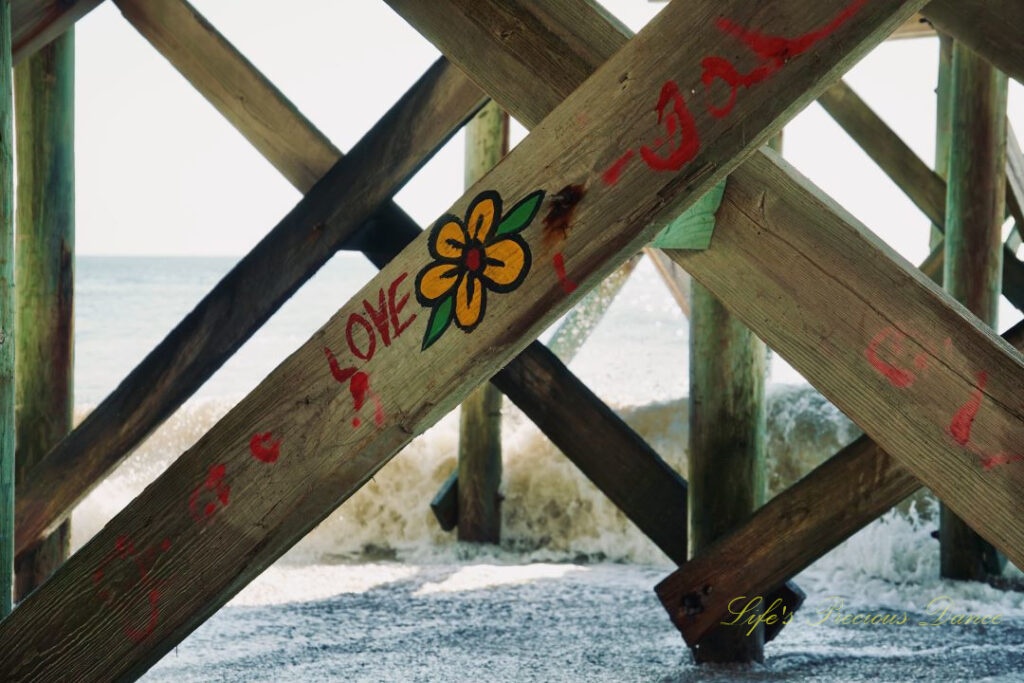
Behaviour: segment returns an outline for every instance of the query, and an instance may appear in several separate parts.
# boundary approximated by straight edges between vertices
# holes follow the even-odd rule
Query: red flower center
[[[464,260],[466,268],[474,273],[479,270],[481,266],[482,258],[481,249],[476,247],[469,247],[464,254]]]

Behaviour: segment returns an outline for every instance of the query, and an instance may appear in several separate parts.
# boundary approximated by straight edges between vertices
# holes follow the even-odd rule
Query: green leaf
[[[428,324],[427,330],[424,337],[421,350],[425,350],[440,338],[450,325],[452,320],[454,295],[450,295],[441,301],[438,305],[433,308]]]
[[[703,250],[710,246],[715,223],[715,216],[723,200],[726,182],[724,180],[709,191],[693,206],[669,224],[653,241],[652,246],[661,248]]]
[[[521,231],[531,223],[538,211],[545,195],[544,190],[539,190],[532,193],[518,203],[506,213],[494,235],[498,236]]]

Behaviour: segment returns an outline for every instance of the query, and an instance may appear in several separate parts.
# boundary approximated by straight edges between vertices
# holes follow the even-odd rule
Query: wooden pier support
[[[951,117],[951,88],[953,39],[945,34],[939,32],[938,74],[936,88],[936,123],[934,172],[944,181],[948,180],[949,157],[949,148],[952,124]],[[930,233],[929,246],[933,249],[940,245],[944,237],[945,226],[933,222]]]
[[[993,327],[997,325],[1003,250],[1001,238],[1005,196],[1007,77],[962,43],[956,42],[953,49],[952,70],[952,132],[950,142],[949,178],[946,208],[946,226],[944,284],[947,291],[983,321]],[[941,505],[941,573],[944,578],[981,581],[1002,572],[1003,561],[993,546],[978,535],[945,505]]]
[[[690,391],[689,414],[689,550],[692,558],[720,537],[729,533],[764,502],[765,490],[764,470],[766,417],[765,400],[766,346],[752,332],[730,314],[718,299],[695,281],[692,286],[689,377]],[[693,654],[696,662],[738,662],[763,661],[764,629],[759,625],[749,633],[747,627],[718,626],[693,646]]]
[[[823,89],[828,79],[857,60],[921,6],[921,0],[868,5],[809,53],[789,60],[775,78],[772,98],[745,97],[726,126],[701,109],[694,113],[702,144],[690,163],[666,173],[640,167],[615,190],[599,191],[603,167],[621,153],[616,139],[647,140],[661,132],[647,98],[609,98],[625,69],[635,76],[630,86],[654,99],[668,78],[689,73],[684,90],[698,84],[700,58],[715,53],[738,59],[746,53],[726,37],[698,30],[713,10],[735,15],[750,7],[740,0],[702,0],[696,12],[675,2],[581,86],[496,169],[450,208],[459,217],[494,193],[512,203],[541,191],[557,193],[570,177],[595,188],[577,212],[571,237],[562,245],[577,289],[569,294],[549,269],[534,267],[516,290],[504,293],[472,335],[449,327],[440,341],[422,349],[434,329],[427,303],[410,304],[399,319],[404,332],[370,359],[340,358],[368,377],[382,415],[358,407],[324,357],[324,348],[346,349],[346,321],[365,310],[364,301],[399,283],[402,297],[413,288],[406,275],[429,267],[432,234],[423,234],[142,493],[0,626],[0,677],[63,675],[78,680],[128,677],[144,671],[363,484],[404,445],[447,412],[508,361],[537,334],[747,158],[759,159],[758,146]],[[995,378],[989,390],[1003,407],[1011,384],[1024,374],[966,320],[957,333],[988,361]],[[792,33],[810,32],[829,21],[836,8],[799,0],[772,0]],[[775,266],[788,267],[795,255],[782,239],[763,249],[742,226],[721,254],[718,247],[701,253],[729,265],[739,255],[735,238]],[[892,401],[862,401],[859,387],[843,395],[874,429],[880,427],[872,409],[890,415]],[[806,230],[806,236],[854,252],[868,240],[857,230],[848,235]],[[138,566],[136,583],[108,587],[101,585],[111,564]],[[998,518],[987,526],[1005,543],[1020,538],[1012,521]],[[544,253],[544,229],[523,227],[521,237],[533,253]],[[1007,412],[995,409],[995,426],[978,431],[983,443],[991,443]],[[790,335],[813,322],[775,314]],[[884,431],[887,437],[914,427],[913,420],[900,419]],[[992,495],[978,511],[1007,507],[1005,496]],[[692,272],[712,281],[719,277],[686,258]],[[737,284],[736,268],[714,263],[731,284]],[[964,465],[955,460],[946,475],[963,481]],[[844,345],[858,347],[863,332],[842,335]],[[870,260],[871,267],[892,267],[889,253]],[[573,121],[585,110],[591,123],[582,131]],[[759,275],[746,264],[736,263],[745,277]],[[861,361],[844,357],[839,364],[861,368]],[[818,245],[801,245],[805,259]],[[940,447],[934,458],[951,459]],[[834,371],[845,382],[852,372]],[[817,277],[820,264],[805,271]],[[354,424],[353,411],[367,419]],[[864,318],[873,327],[879,315]],[[879,308],[900,305],[883,300]],[[694,37],[681,45],[679,35]]]
[[[489,382],[477,388],[461,406],[458,460],[458,479],[462,484],[456,488],[458,507],[457,535],[460,541],[484,543],[499,543],[501,526],[501,499],[499,491],[502,478],[501,414],[502,393]],[[509,152],[509,116],[493,100],[483,107],[466,126],[465,187],[470,188],[485,175]]]
[[[75,222],[74,140],[74,27],[15,67],[18,185],[16,287],[17,332],[16,355],[17,456],[16,481],[23,482],[37,462],[71,429],[73,412],[73,293]],[[65,521],[48,537],[17,558],[16,600],[21,600],[51,574],[66,558],[70,550],[70,521]]]
[[[0,620],[8,615],[12,607],[14,573],[15,417],[14,353],[15,347],[14,321],[14,207],[13,110],[11,20],[10,0],[0,0]]]

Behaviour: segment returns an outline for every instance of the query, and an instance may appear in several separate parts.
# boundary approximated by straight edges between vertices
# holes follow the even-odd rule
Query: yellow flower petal
[[[457,259],[461,258],[466,242],[467,237],[463,228],[458,222],[452,221],[447,221],[436,233],[435,251],[439,257],[444,258]]]
[[[524,249],[517,241],[510,239],[503,239],[485,247],[485,265],[483,276],[497,285],[502,286],[510,285],[518,279],[524,268],[526,259]]]
[[[429,301],[435,301],[448,294],[458,281],[460,269],[457,265],[443,263],[434,265],[425,270],[419,279],[419,291],[423,298]]]
[[[481,242],[484,242],[494,226],[496,209],[494,199],[490,196],[485,196],[477,201],[473,206],[466,228],[468,234],[471,239],[475,239]]]
[[[456,293],[455,306],[455,317],[460,327],[467,331],[473,329],[479,322],[483,315],[485,293],[483,285],[477,277],[467,273],[460,282]]]

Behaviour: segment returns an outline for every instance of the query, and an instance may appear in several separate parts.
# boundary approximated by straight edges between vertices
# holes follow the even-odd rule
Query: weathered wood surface
[[[459,446],[457,464],[458,476],[462,483],[457,490],[458,514],[458,540],[485,543],[499,543],[501,526],[501,499],[499,491],[502,478],[501,412],[502,402],[501,392],[489,382],[474,390],[460,408]],[[465,187],[470,188],[492,169],[509,152],[509,116],[495,102],[488,102],[465,127]]]
[[[0,620],[11,611],[13,597],[15,460],[15,448],[14,321],[14,201],[13,116],[10,0],[0,0]]]
[[[419,238],[100,532],[0,626],[0,675],[13,678],[57,673],[80,680],[140,674],[354,492],[398,450],[452,408],[583,295],[721,179],[836,77],[921,6],[921,1],[870,3],[845,16],[843,2],[776,0],[754,8],[740,0],[673,3],[568,98],[492,172],[451,208],[473,230],[519,237],[519,248],[535,255],[528,270],[507,236],[488,245],[501,245],[504,272],[491,274],[504,283],[518,270],[513,291],[490,291],[486,317],[476,327],[476,295],[469,290],[470,256],[457,288],[456,316],[473,333],[437,325],[449,300],[435,284],[430,246],[451,221],[447,217]],[[674,153],[642,155],[649,161],[667,157],[668,170],[634,166],[612,188],[604,184],[604,170],[628,147],[655,138],[662,129],[652,108],[670,78],[680,81],[679,94],[700,85],[700,60],[711,53],[740,61],[749,55],[730,35],[708,29],[709,19],[724,12],[740,25],[759,28],[762,17],[771,17],[769,29],[801,34],[848,17],[804,53],[792,56],[763,87],[764,99],[745,93],[726,121],[694,105],[692,130],[685,119],[679,147],[694,154],[684,162]],[[558,246],[565,255],[565,277],[557,277],[544,261],[551,248],[544,226],[551,200],[535,214],[517,210],[572,183],[590,188],[576,209],[570,232]],[[383,326],[367,325],[350,350],[345,328],[382,296],[396,305],[389,346],[383,345]],[[126,564],[137,571],[134,583],[106,584],[108,573]],[[327,361],[324,348],[337,352],[337,372]],[[683,105],[682,97],[669,96],[674,109]],[[351,390],[366,398],[357,408]],[[680,48],[678,35],[694,37]],[[579,287],[566,293],[568,278]]]
[[[955,42],[952,64],[952,122],[946,215],[944,288],[987,325],[997,327],[1001,284],[1002,226],[1005,209],[1007,77],[960,42]],[[983,581],[1002,572],[1004,562],[995,548],[976,533],[945,504],[940,504],[940,572],[943,578]]]
[[[689,507],[689,556],[693,557],[747,519],[764,501],[766,492],[764,479],[766,424],[765,397],[766,365],[766,346],[750,330],[728,312],[722,302],[696,281],[692,286],[689,366],[689,438],[688,459]],[[697,662],[740,662],[763,661],[764,628],[759,624],[754,629],[720,626],[706,634],[692,649]]]
[[[260,139],[252,130],[270,136],[287,136],[289,131],[313,127],[290,104],[273,102],[281,96],[221,35],[183,0],[161,0],[143,3],[131,3],[121,0],[121,6],[142,32],[210,101],[219,107],[229,107],[233,101],[243,101],[247,105],[224,113],[250,138]],[[364,238],[342,245],[362,248],[377,266],[383,266],[419,233],[419,228],[392,202],[359,232]],[[317,130],[307,130],[301,136],[306,142],[301,144],[285,139],[273,139],[258,147],[269,160],[284,172],[289,167],[318,169],[316,158],[337,153]],[[645,461],[636,471],[645,471],[652,479],[661,475],[661,460],[649,449],[627,449],[617,456]],[[442,526],[457,523],[456,488],[443,486],[434,502],[435,512],[447,510]],[[607,453],[583,449],[572,439],[560,439],[555,437],[558,447],[581,462],[596,458],[591,469],[602,470],[601,458]],[[674,552],[680,537],[668,541],[669,534],[659,529],[678,520],[670,515],[662,524],[643,528],[644,532],[653,535],[671,557],[686,555]],[[562,386],[561,391],[571,396],[578,413],[586,414],[588,406],[599,413],[605,407],[595,395],[572,394],[572,386]],[[547,407],[542,396],[531,398],[528,391],[522,391],[517,404],[528,415],[543,414]],[[652,518],[644,509],[658,506],[658,499],[641,500],[630,497],[623,500],[635,501],[641,506],[636,511],[627,506],[624,511],[630,519],[641,522]],[[613,443],[622,445],[641,440],[622,422],[610,426],[623,432]],[[229,62],[226,66],[204,68],[193,61],[196,53],[214,62]],[[531,350],[540,348],[540,344],[533,344],[516,362],[531,367]],[[161,37],[161,26],[173,26],[173,39]],[[290,175],[299,190],[306,190],[301,174]],[[292,155],[274,153],[280,149],[298,150]],[[270,118],[276,121],[275,126],[265,126],[261,120]],[[122,448],[126,453],[134,444],[126,441]],[[789,596],[787,604],[795,604],[795,598]]]
[[[454,66],[439,60],[358,144],[332,168],[307,196],[247,255],[87,418],[34,468],[28,482],[17,490],[17,545],[19,552],[64,519],[78,502],[149,433],[178,407],[256,331],[285,300],[347,241],[384,263],[389,255],[387,243],[396,236],[417,234],[410,220],[391,222],[392,213],[386,205],[395,191],[484,103],[481,93]],[[357,234],[358,229],[375,233],[380,222],[396,226],[384,241],[378,234],[366,239]]]
[[[765,587],[798,573],[882,514],[919,489],[920,481],[866,436],[862,436],[770,501],[734,532],[679,569],[659,585],[657,591],[670,614],[674,614],[683,596],[700,592],[706,585],[713,589],[700,603],[704,611],[699,622],[673,617],[686,639],[693,643],[704,628],[727,616],[728,602],[737,597],[762,595]],[[1024,321],[1004,334],[1004,339],[1019,351],[1024,352]]]
[[[10,0],[12,23],[14,62],[17,63],[52,41],[71,27],[74,23],[100,4],[103,0]]]
[[[945,181],[948,175],[949,157],[949,142],[952,124],[951,117],[951,75],[953,39],[947,35],[939,33],[938,68],[936,91],[936,111],[935,156],[934,169],[936,174]],[[933,223],[930,233],[929,244],[932,249],[942,243],[945,226]]]
[[[73,289],[75,229],[74,120],[74,27],[16,66],[14,76],[18,180],[17,190],[16,285],[16,481],[22,486],[35,464],[71,429],[73,410]],[[52,574],[70,553],[70,525],[67,521],[48,537],[17,559],[15,600],[20,600]]]
[[[939,30],[949,34],[966,45],[1007,74],[1019,81],[1024,82],[1024,43],[1021,39],[1021,28],[1024,24],[1024,4],[1017,0],[933,0],[921,13]]]
[[[763,151],[730,177],[711,249],[698,253],[670,252],[671,256],[720,298],[760,336],[900,463],[1019,565],[1024,563],[1024,504],[1018,494],[1024,482],[1024,406],[1019,389],[1024,381],[1024,358],[814,188],[780,160]],[[709,595],[692,595],[691,578],[749,570],[749,563],[767,561],[760,554],[732,566],[717,554],[713,572],[700,558],[700,569],[687,569],[688,581],[672,576],[658,587],[660,597],[689,642],[694,642],[716,621],[734,594],[716,583]],[[855,479],[849,470],[845,480],[883,488],[885,471],[861,466]],[[798,528],[814,507],[805,507],[787,521]],[[813,541],[813,536],[801,540],[780,531],[794,549]],[[844,507],[834,506],[836,515],[859,509],[856,498]],[[686,595],[700,604],[680,611],[681,602]],[[865,516],[869,519],[886,508],[871,497],[864,498],[879,505]],[[839,501],[827,496],[814,499],[817,507]]]
[[[844,83],[840,81],[823,94],[819,101],[826,110],[907,195],[937,227],[946,225],[946,183],[938,173],[932,170]],[[1003,293],[1017,308],[1024,310],[1024,290],[1017,283],[1024,281],[1024,266],[1008,248],[1002,253]]]

